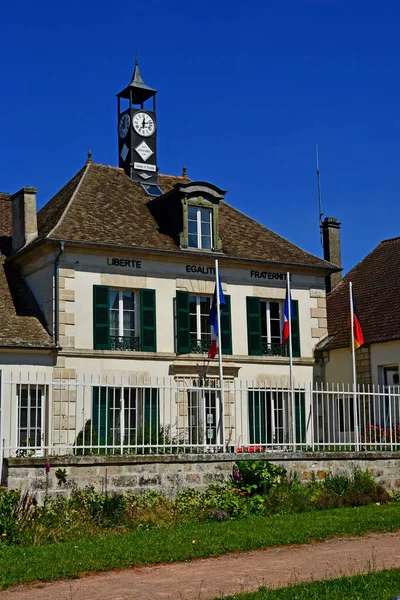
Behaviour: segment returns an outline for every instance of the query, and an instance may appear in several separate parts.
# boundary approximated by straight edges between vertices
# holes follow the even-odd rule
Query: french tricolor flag
[[[290,332],[289,321],[289,301],[290,303],[290,317],[294,316],[293,315],[293,307],[292,298],[290,292],[289,293],[287,288],[286,293],[284,312],[284,320],[282,334],[282,346],[286,345],[289,339]]]
[[[209,317],[209,323],[212,328],[212,340],[210,349],[208,353],[208,358],[213,360],[219,352],[219,326],[218,322],[217,299],[217,288],[215,285],[215,288],[210,310]],[[223,293],[221,281],[220,277],[218,277],[220,312],[226,305],[226,301]]]

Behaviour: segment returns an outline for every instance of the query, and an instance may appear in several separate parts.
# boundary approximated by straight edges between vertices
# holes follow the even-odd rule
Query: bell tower
[[[117,94],[118,114],[118,141],[119,165],[132,180],[150,184],[158,184],[158,178],[156,156],[156,132],[157,128],[156,117],[156,91],[145,84],[140,74],[138,60],[136,59],[132,80],[127,87]]]

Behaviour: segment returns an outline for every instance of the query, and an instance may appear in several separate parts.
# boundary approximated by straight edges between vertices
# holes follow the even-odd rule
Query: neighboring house
[[[182,176],[158,175],[156,163],[156,111],[144,108],[144,102],[155,98],[155,91],[144,84],[136,67],[131,84],[119,94],[119,168],[93,164],[90,155],[86,164],[36,215],[35,188],[23,188],[11,197],[4,194],[1,206],[12,207],[12,241],[8,211],[2,236],[7,239],[5,270],[1,269],[2,299],[0,310],[0,370],[3,380],[2,436],[6,454],[51,451],[65,453],[78,445],[110,446],[122,450],[126,440],[144,444],[145,432],[157,425],[172,446],[172,427],[178,427],[174,444],[223,446],[227,443],[274,443],[280,431],[289,431],[290,412],[283,391],[273,397],[259,388],[289,386],[289,360],[281,339],[287,270],[290,274],[294,312],[292,323],[295,389],[313,384],[314,346],[326,336],[325,279],[340,268],[301,249],[226,203],[225,192],[209,182],[188,180],[185,170]],[[214,259],[218,258],[226,305],[220,322],[225,383],[238,391],[234,403],[227,391],[221,403],[217,392],[218,360],[208,361],[207,354],[212,339],[208,316],[215,283]],[[304,394],[297,392],[296,426],[305,433]],[[230,421],[218,430],[217,424],[225,417]],[[128,101],[128,108],[120,111],[121,100]]]
[[[328,337],[317,346],[323,354],[323,380],[328,383],[352,383],[352,367],[350,343],[349,314],[349,282],[352,282],[359,318],[364,336],[365,344],[356,351],[357,383],[385,386],[399,385],[400,352],[400,237],[383,241],[367,256],[350,271],[327,296],[328,324]]]

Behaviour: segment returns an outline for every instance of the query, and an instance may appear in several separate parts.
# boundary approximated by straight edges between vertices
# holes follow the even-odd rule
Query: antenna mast
[[[322,217],[323,217],[322,206],[321,194],[320,177],[319,163],[318,144],[316,144],[316,167],[317,179],[318,193],[319,215],[320,238],[320,242],[322,246],[323,246]]]

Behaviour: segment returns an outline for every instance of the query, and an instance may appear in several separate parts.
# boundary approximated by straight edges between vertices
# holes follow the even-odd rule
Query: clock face
[[[153,135],[155,128],[155,122],[149,114],[145,112],[139,111],[134,116],[132,120],[132,124],[135,132],[141,136],[146,137]]]
[[[130,118],[129,114],[126,113],[121,116],[119,123],[119,135],[121,139],[125,138],[129,130],[130,122]]]

